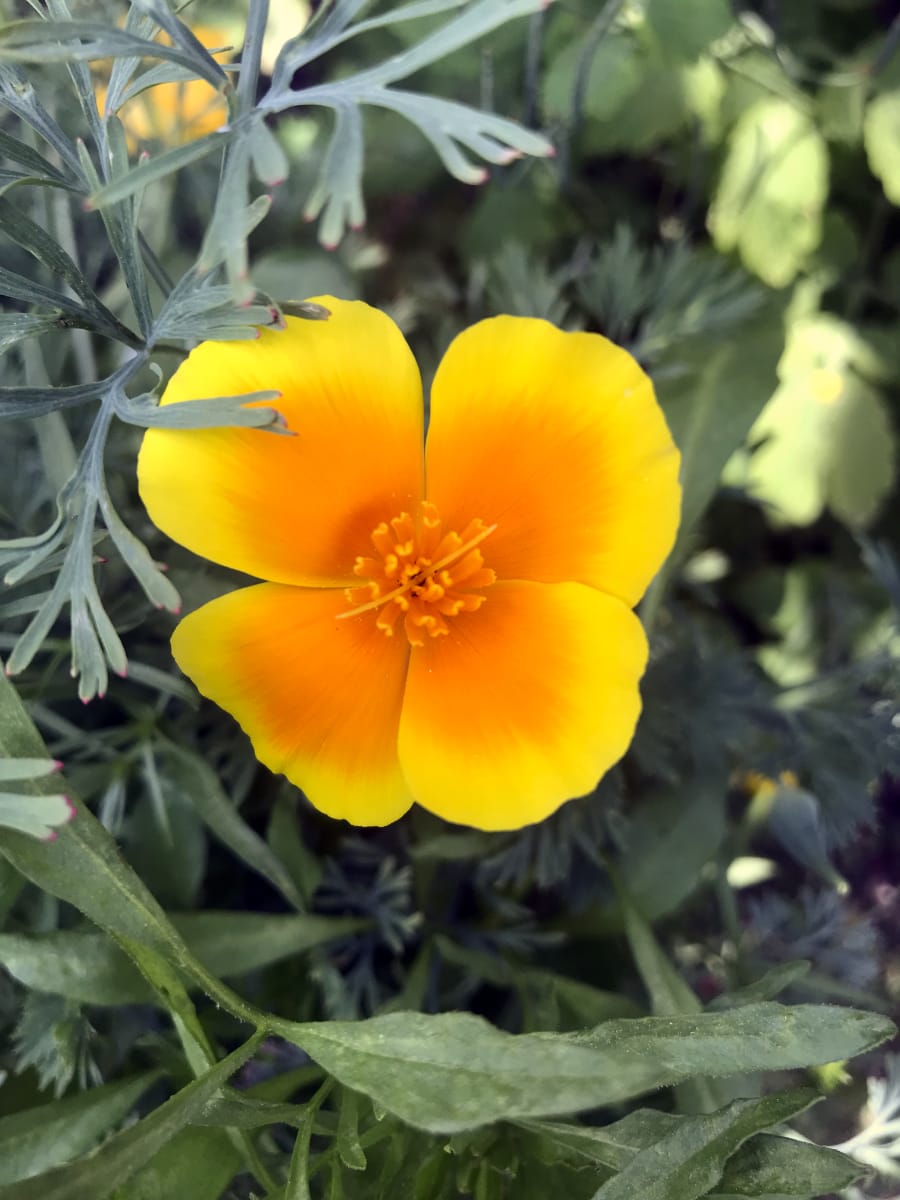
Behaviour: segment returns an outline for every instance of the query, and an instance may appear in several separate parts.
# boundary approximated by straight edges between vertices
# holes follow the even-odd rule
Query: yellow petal
[[[564,333],[545,321],[505,316],[481,322],[457,336],[441,363],[433,384],[426,458],[427,493],[449,528],[462,528],[472,517],[499,526],[484,548],[485,560],[502,578],[552,582],[578,580],[635,604],[673,545],[680,512],[679,457],[647,376],[629,354],[596,333]]]
[[[647,659],[646,639],[637,617],[620,601],[583,585],[499,582],[488,590],[483,607],[454,617],[446,636],[426,639],[426,645],[412,649],[399,735],[400,763],[416,801],[447,820],[490,830],[514,829],[541,820],[567,800],[590,792],[604,773],[623,755],[632,737],[640,709],[638,683]]]
[[[362,303],[317,297],[333,314],[326,322],[289,318],[286,331],[263,330],[258,341],[206,342],[195,348],[173,376],[163,396],[163,404],[264,390],[278,390],[282,398],[274,402],[294,436],[243,428],[188,430],[150,429],[145,436],[138,462],[139,491],[151,518],[170,538],[213,561],[274,582],[324,586],[352,582],[355,557],[368,551],[371,531],[378,524],[421,499],[423,416],[420,375],[400,330],[386,315]]]
[[[311,590],[275,584],[263,584],[231,592],[199,609],[180,622],[171,641],[177,663],[203,693],[235,717],[251,739],[257,757],[274,772],[286,774],[323,813],[363,826],[388,824],[404,813],[412,801],[397,761],[397,733],[409,651],[405,638],[386,638],[368,615],[347,620],[335,619],[348,605],[339,590]]]

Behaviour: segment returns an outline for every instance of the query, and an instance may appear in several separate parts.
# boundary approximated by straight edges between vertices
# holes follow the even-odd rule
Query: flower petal
[[[484,606],[473,613],[461,613],[451,621],[448,634],[412,651],[399,734],[400,763],[416,801],[445,819],[489,830],[515,829],[543,819],[568,799],[591,792],[604,772],[622,756],[631,741],[640,709],[638,685],[647,657],[646,639],[637,618],[621,601],[583,585],[499,582],[490,588]]]
[[[554,582],[578,579],[635,605],[672,546],[680,515],[679,457],[647,376],[629,354],[595,333],[564,333],[545,321],[507,316],[480,322],[456,337],[440,365],[433,384],[426,456],[427,493],[449,528],[461,528],[474,516],[499,527],[484,547],[485,562],[502,578]]]
[[[416,503],[421,496],[423,416],[420,375],[412,355],[398,328],[386,315],[362,303],[317,297],[333,314],[327,321],[288,318],[286,331],[263,330],[258,341],[206,342],[194,349],[172,378],[161,401],[165,403],[275,389],[283,394],[275,403],[295,437],[251,428],[180,430],[153,428],[146,433],[137,465],[141,496],[152,520],[172,539],[216,562],[274,582],[327,586],[354,581],[352,569],[356,556],[367,552],[373,527]]]
[[[361,825],[384,825],[397,819],[413,802],[397,763],[397,734],[409,650],[405,639],[385,637],[368,614],[347,620],[334,619],[348,607],[341,590],[310,590],[275,584],[262,584],[232,592],[203,606],[179,623],[171,642],[177,663],[203,693],[235,717],[252,740],[257,757],[273,771],[287,775],[323,813]]]

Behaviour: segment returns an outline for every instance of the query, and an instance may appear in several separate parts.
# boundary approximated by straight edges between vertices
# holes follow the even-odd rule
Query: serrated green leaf
[[[822,240],[822,214],[828,191],[828,154],[826,144],[813,122],[794,103],[774,98],[755,103],[741,117],[730,134],[727,155],[709,213],[708,224],[716,246],[723,251],[737,250],[745,266],[774,288],[789,284]]]
[[[881,181],[885,194],[894,205],[900,205],[900,87],[875,96],[866,108],[863,124],[863,141],[871,170]]]
[[[152,1070],[136,1077],[96,1087],[82,1093],[0,1118],[0,1185],[14,1183],[66,1162],[89,1150],[130,1112],[137,1101],[162,1074]]]

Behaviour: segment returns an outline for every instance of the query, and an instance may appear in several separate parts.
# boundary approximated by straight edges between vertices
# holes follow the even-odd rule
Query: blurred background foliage
[[[729,1012],[753,1001],[830,1002],[895,1015],[900,997],[900,489],[900,6],[893,0],[612,0],[414,5],[417,19],[380,22],[397,4],[273,2],[255,76],[228,93],[261,5],[199,0],[179,12],[200,41],[184,42],[167,6],[97,0],[3,1],[0,31],[0,261],[3,443],[0,447],[0,647],[47,750],[3,749],[0,797],[0,1196],[247,1197],[471,1197],[650,1196],[636,1161],[690,1116],[769,1089],[749,1070],[704,1099],[680,1086],[643,1110],[601,1150],[557,1129],[495,1124],[449,1136],[413,1130],[346,1087],[290,1117],[285,1103],[319,1086],[323,1072],[287,1037],[272,1037],[236,1077],[245,1094],[283,1107],[255,1125],[232,1094],[228,1119],[188,1122],[114,1190],[77,1173],[57,1191],[17,1191],[24,1179],[83,1153],[198,1074],[190,1046],[232,1050],[240,1038],[233,1012],[201,1002],[202,1038],[165,1019],[158,992],[76,909],[107,925],[22,849],[22,837],[75,830],[51,759],[65,762],[66,788],[94,813],[199,962],[256,1007],[289,1022],[466,1009],[513,1033],[574,1030],[648,1013]],[[133,470],[142,425],[155,421],[159,383],[196,339],[247,336],[292,303],[323,292],[369,300],[399,321],[428,377],[452,335],[479,317],[505,311],[604,333],[627,347],[650,372],[684,458],[685,518],[675,551],[640,609],[653,646],[640,728],[628,757],[596,789],[539,826],[506,836],[456,829],[418,810],[388,830],[354,830],[315,813],[296,790],[259,768],[242,733],[175,672],[167,645],[179,599],[188,610],[235,584],[236,577],[165,542],[140,509]],[[666,1200],[708,1195],[889,1197],[900,1174],[897,1061],[888,1055],[813,1076],[829,1099],[796,1128],[879,1172],[861,1180],[834,1159],[747,1180],[735,1158],[699,1191],[672,1175]],[[394,106],[333,103],[347,81],[400,61],[418,98]],[[110,59],[118,32],[148,38],[162,27],[175,60]],[[44,37],[16,22],[36,16],[95,25]],[[303,1136],[319,1175],[282,1177]],[[203,420],[237,421],[237,404],[225,400]],[[312,33],[289,48],[317,7]],[[456,40],[440,30],[471,20]],[[111,94],[119,121],[101,119]],[[341,40],[350,19],[367,27]]]

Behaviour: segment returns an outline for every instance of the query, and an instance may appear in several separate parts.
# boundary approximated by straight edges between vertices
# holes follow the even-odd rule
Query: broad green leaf
[[[219,1200],[234,1176],[241,1168],[241,1156],[222,1129],[191,1127],[179,1133],[159,1150],[141,1169],[137,1176],[115,1192],[114,1200]]]
[[[828,191],[828,153],[824,139],[800,107],[786,100],[770,98],[753,105],[740,117],[731,134],[726,158],[707,221],[715,244],[722,251],[738,250],[744,265],[776,289],[790,283],[819,244],[822,233],[822,213]]]
[[[700,1001],[661,947],[648,921],[636,907],[630,895],[613,875],[620,908],[623,914],[626,934],[635,964],[649,996],[652,1012],[657,1016],[698,1013],[703,1009]],[[677,1100],[679,1109],[690,1112],[712,1112],[725,1099],[715,1082],[704,1078],[691,1078],[680,1084]]]
[[[342,1084],[370,1096],[375,1102],[413,1126],[435,1132],[453,1132],[518,1117],[559,1114],[611,1104],[701,1075],[724,1075],[807,1066],[853,1056],[890,1037],[895,1027],[882,1016],[856,1010],[818,1006],[783,1007],[773,1003],[745,1007],[728,1013],[608,1021],[582,1034],[505,1034],[475,1015],[398,1013],[363,1021],[310,1024],[274,1020],[273,1029],[302,1048]]]
[[[125,1118],[137,1101],[160,1076],[160,1072],[154,1070],[135,1077],[96,1087],[69,1097],[0,1118],[0,1184],[10,1184],[67,1162],[90,1149]]]
[[[702,1075],[716,1077],[762,1071],[793,1069],[853,1057],[892,1035],[893,1024],[882,1016],[861,1010],[825,1005],[784,1006],[773,1001],[750,1005],[729,1012],[610,1021],[582,1034],[567,1035],[572,1042],[622,1054],[653,1057],[656,1069],[679,1079]]]
[[[126,956],[103,933],[60,931],[43,934],[0,934],[0,963],[25,986],[37,990],[57,993],[79,1002],[106,1005],[143,1002],[153,999],[152,991]],[[351,918],[212,911],[168,916],[174,929],[180,933],[189,952],[217,977],[235,977],[302,953],[314,946],[358,931],[368,924],[363,918]]]
[[[895,205],[900,205],[900,87],[877,95],[866,108],[863,126],[863,138],[869,165],[873,173],[880,179],[887,197]]]
[[[708,1115],[684,1117],[673,1132],[637,1155],[620,1173],[602,1185],[593,1200],[695,1200],[708,1192],[720,1179],[728,1158],[752,1135],[786,1120],[807,1108],[817,1098],[812,1089],[771,1095],[761,1099],[737,1100],[726,1107]]]
[[[762,1134],[747,1141],[728,1162],[716,1191],[711,1198],[744,1197],[770,1200],[773,1196],[796,1197],[800,1200],[810,1200],[840,1192],[867,1174],[866,1168],[848,1156],[835,1150],[790,1138]]]
[[[794,321],[779,371],[781,384],[751,429],[751,441],[759,443],[747,467],[747,485],[752,494],[769,505],[778,517],[796,524],[808,524],[818,518],[825,505],[850,526],[863,527],[873,519],[892,486],[897,458],[896,437],[877,383],[890,378],[890,365],[854,328],[828,313]]]
[[[111,1137],[93,1154],[76,1162],[44,1172],[24,1182],[0,1187],[0,1200],[102,1200],[133,1176],[202,1112],[206,1104],[222,1089],[229,1079],[253,1054],[263,1036],[257,1034],[200,1078],[188,1085],[138,1123]]]
[[[696,59],[711,43],[726,33],[733,24],[734,16],[728,0],[683,0],[675,5],[669,0],[648,0],[646,7],[646,20],[653,29],[666,53],[673,57],[688,60]]]
[[[772,1194],[807,1200],[840,1190],[865,1174],[865,1168],[842,1153],[796,1139],[761,1133],[747,1140],[727,1162],[721,1179],[709,1197],[727,1196],[771,1198]],[[621,1172],[640,1154],[661,1143],[694,1118],[678,1116],[655,1109],[638,1109],[619,1121],[605,1127],[583,1126],[536,1121],[519,1122],[530,1134],[552,1142],[564,1159],[582,1170],[588,1166]]]

